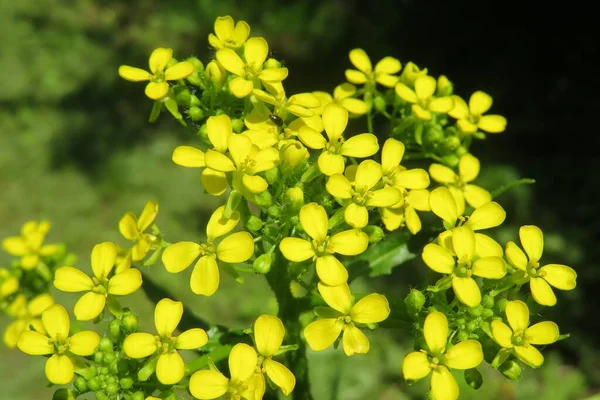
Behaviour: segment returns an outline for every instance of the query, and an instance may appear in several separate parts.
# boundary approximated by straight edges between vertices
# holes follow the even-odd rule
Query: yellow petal
[[[307,126],[302,126],[298,132],[298,136],[301,142],[311,149],[321,149],[326,146],[327,142],[323,135],[319,132],[312,128]]]
[[[62,305],[56,304],[51,306],[42,313],[42,323],[49,336],[54,339],[64,340],[68,337],[70,329],[70,321],[69,316],[65,308]]]
[[[480,118],[478,125],[479,129],[486,132],[491,133],[501,133],[506,129],[507,121],[505,117],[498,115],[485,115]]]
[[[491,108],[492,104],[492,98],[487,94],[481,91],[477,91],[470,96],[469,105],[469,110],[472,115],[479,115],[483,114]]]
[[[475,233],[476,243],[476,247],[475,252],[477,256],[482,257],[503,257],[503,250],[501,246],[494,240],[488,236],[480,233]]]
[[[200,245],[192,242],[179,242],[167,247],[162,254],[162,261],[167,271],[173,273],[177,273],[182,271],[189,267],[194,260],[200,255]]]
[[[452,232],[452,242],[454,251],[459,261],[465,262],[469,261],[473,258],[475,250],[475,238],[473,230],[470,228],[465,226],[461,226],[463,227],[455,228]]]
[[[54,355],[46,361],[45,368],[45,372],[46,376],[50,382],[59,385],[65,385],[69,383],[73,380],[74,374],[74,365],[72,360],[68,357],[64,355]]]
[[[7,326],[4,332],[3,336],[3,340],[6,346],[11,349],[15,348],[21,335],[26,329],[26,322],[22,320],[15,320]],[[50,343],[49,351],[50,353],[54,350]],[[41,345],[46,346],[48,339],[45,335],[46,341]],[[43,354],[49,354],[48,352]],[[35,333],[40,333],[39,331]]]
[[[174,351],[175,352],[165,353],[159,356],[156,368],[156,376],[161,383],[165,385],[171,385],[180,382],[185,373],[185,367],[184,362],[178,352]]]
[[[372,160],[365,160],[359,164],[356,171],[355,182],[355,186],[357,190],[360,190],[365,192],[372,188],[380,181],[383,174],[382,171],[382,166],[378,163]]]
[[[252,176],[247,174],[243,174],[242,179],[243,184],[246,189],[252,193],[261,193],[268,189],[268,184],[266,180],[260,176],[256,175]]]
[[[61,267],[56,270],[53,284],[59,290],[67,292],[79,292],[93,289],[94,283],[90,277],[78,269],[71,267]]]
[[[164,298],[157,303],[154,313],[154,320],[157,333],[164,338],[170,338],[180,321],[183,314],[183,306],[182,302]]]
[[[196,372],[191,376],[189,384],[189,389],[194,398],[205,400],[217,399],[225,394],[229,387],[229,379],[219,372],[211,370],[201,370]]]
[[[221,241],[217,247],[217,258],[222,261],[229,263],[240,263],[246,261],[251,258],[254,253],[254,241],[251,234],[247,232],[237,232],[230,235]]]
[[[511,241],[507,243],[505,251],[506,257],[509,263],[520,270],[525,271],[527,267],[528,262],[527,258],[525,254],[514,242]]]
[[[47,244],[49,245],[45,245],[41,246],[39,253],[42,256],[49,256],[53,255],[59,251],[62,247],[61,245],[53,244]]]
[[[123,237],[129,240],[134,240],[138,237],[137,220],[136,216],[131,212],[127,212],[121,219],[119,222],[119,230]]]
[[[444,366],[440,366],[432,371],[431,388],[434,400],[454,400],[458,399],[459,393],[459,389],[455,379],[449,370]]]
[[[193,73],[195,69],[194,64],[188,61],[184,61],[176,64],[168,68],[165,72],[165,79],[169,81],[178,80],[183,79],[189,76]]]
[[[405,151],[405,147],[403,143],[399,141],[392,138],[388,138],[385,142],[382,149],[381,161],[382,168],[382,172],[385,174],[395,169],[400,163],[403,157]]]
[[[216,151],[223,153],[227,150],[228,146],[228,140],[232,132],[231,120],[227,115],[223,114],[223,115],[209,117],[207,121],[207,134],[211,143],[214,147]]]
[[[261,315],[254,324],[253,329],[255,343],[258,353],[266,357],[272,356],[281,346],[285,333],[285,329],[280,319],[271,315]]]
[[[426,343],[431,353],[436,355],[444,353],[448,335],[448,322],[446,316],[440,312],[435,311],[431,313],[425,318],[423,331]]]
[[[348,272],[341,262],[335,257],[331,255],[326,255],[316,258],[316,271],[320,280],[327,285],[334,286],[345,284],[348,278]]]
[[[445,97],[433,98],[430,102],[428,108],[429,111],[437,113],[441,113],[445,114],[452,110],[454,106],[454,100],[450,95]]]
[[[430,76],[421,76],[415,80],[415,92],[419,100],[425,100],[431,98],[435,92],[436,86],[436,82],[434,78]]]
[[[26,255],[22,257],[21,261],[21,265],[23,269],[30,270],[36,267],[39,262],[39,256],[37,255]]]
[[[470,307],[475,307],[479,305],[481,301],[481,293],[479,287],[474,279],[466,277],[461,277],[453,276],[452,281],[452,286],[455,293],[458,299],[463,303]]]
[[[412,169],[408,170],[398,171],[394,174],[394,181],[393,179],[394,186],[400,186],[404,188],[411,189],[424,189],[428,187],[430,183],[429,176],[425,170],[419,168],[417,169]],[[427,209],[429,208],[428,199],[429,194],[427,191]]]
[[[233,50],[229,49],[220,49],[216,54],[216,58],[219,63],[228,71],[236,75],[240,76],[244,76],[245,74],[244,62],[242,60]]]
[[[301,209],[299,214],[300,222],[306,233],[312,238],[320,242],[324,240],[327,235],[328,223],[327,214],[324,208],[316,203],[313,202],[303,206]]]
[[[247,96],[251,93],[254,86],[253,87],[253,82],[240,77],[236,77],[229,82],[229,88],[232,94],[238,98],[243,98]]]
[[[483,257],[476,260],[472,267],[472,273],[477,276],[490,279],[500,279],[506,275],[506,268],[504,260],[500,257]]]
[[[432,212],[450,225],[454,226],[459,215],[458,212],[455,200],[450,191],[447,188],[441,187],[434,190],[430,193],[429,202]]]
[[[26,330],[22,332],[18,338],[17,347],[23,352],[30,355],[43,355],[52,354],[54,351],[54,347],[50,339],[46,336],[38,332]]]
[[[202,185],[208,193],[214,196],[220,196],[227,190],[228,184],[226,175],[222,172],[214,170],[210,168],[207,168],[202,171],[201,177],[201,181]]]
[[[150,71],[155,74],[159,72],[163,72],[168,63],[172,57],[172,49],[168,48],[163,48],[159,47],[154,50],[150,56],[149,63]]]
[[[357,69],[366,74],[370,74],[372,71],[372,65],[370,60],[368,56],[364,50],[359,48],[357,48],[350,51],[349,56],[351,62]]]
[[[512,339],[513,331],[505,324],[498,320],[493,320],[491,323],[491,327],[492,335],[495,341],[502,347],[507,348],[513,348]]]
[[[433,270],[439,273],[446,274],[451,274],[454,270],[455,266],[455,262],[453,256],[449,251],[442,247],[436,244],[430,243],[425,246],[422,253],[422,258],[426,265]]]
[[[100,337],[97,332],[91,331],[82,331],[72,335],[69,339],[69,351],[76,355],[83,356],[87,356],[91,355],[95,352],[98,347],[100,343]]]
[[[130,253],[133,261],[139,261],[143,259],[150,250],[150,242],[146,238],[142,236],[137,240],[135,244],[132,248]]]
[[[460,130],[464,133],[468,135],[477,132],[477,126],[466,119],[461,119],[457,121],[457,125]]]
[[[513,331],[520,331],[526,329],[529,325],[529,310],[527,306],[524,302],[518,300],[507,302],[505,311],[508,322]]]
[[[474,208],[478,208],[492,200],[491,194],[486,190],[478,186],[469,184],[464,186],[464,197],[470,206]]]
[[[330,142],[334,142],[341,137],[347,125],[348,121],[348,113],[346,109],[340,106],[333,103],[331,103],[325,107],[323,111],[322,117],[324,128],[326,132]]]
[[[430,193],[428,190],[411,190],[405,197],[405,199],[411,206],[417,210],[422,211],[430,211],[429,201]]]
[[[238,224],[240,219],[240,215],[238,211],[233,212],[230,218],[226,219],[222,216],[226,206],[220,206],[215,210],[211,216],[207,225],[207,237],[213,239],[223,236],[232,231]]]
[[[313,248],[311,242],[303,239],[297,238],[288,237],[283,239],[280,243],[279,247],[284,257],[290,261],[301,262],[313,257],[315,253]]]
[[[532,367],[536,368],[542,365],[544,360],[543,355],[534,347],[530,345],[523,346],[515,346],[514,351],[517,357],[522,361]]]
[[[396,95],[405,101],[409,103],[417,103],[418,99],[416,94],[413,90],[403,83],[400,82],[395,85],[395,91]]]
[[[148,201],[145,205],[140,217],[137,222],[138,231],[142,232],[146,230],[153,222],[158,214],[159,206],[156,202],[152,201]]]
[[[475,340],[465,340],[455,345],[445,353],[445,365],[452,369],[456,369],[463,370],[477,367],[483,360],[483,353],[481,344]]]
[[[378,73],[391,74],[395,74],[399,72],[401,68],[401,64],[399,60],[395,58],[387,56],[382,59],[376,64],[375,68],[375,72]]]
[[[342,83],[334,88],[333,97],[336,100],[343,100],[352,97],[356,92],[356,86],[353,85],[349,83]],[[328,102],[331,101],[330,99]]]
[[[326,184],[326,190],[333,196],[342,199],[350,199],[353,195],[354,191],[350,182],[347,177],[340,173],[330,176]]]
[[[525,225],[520,228],[519,233],[520,240],[523,247],[530,261],[537,262],[541,257],[543,252],[544,244],[544,240],[542,231],[536,226],[530,225]]]
[[[560,290],[571,290],[575,288],[577,275],[573,269],[565,265],[555,264],[549,264],[540,268],[539,273],[547,283]]]
[[[436,182],[448,184],[456,182],[457,177],[456,173],[450,168],[440,164],[432,163],[429,169],[429,174],[433,180],[437,181]]]
[[[477,178],[479,174],[480,168],[480,163],[478,159],[469,153],[464,153],[466,154],[462,155],[459,161],[459,174],[463,182],[470,182]]]
[[[557,301],[556,297],[552,289],[548,283],[542,278],[530,278],[530,289],[533,297],[536,302],[542,305],[549,306],[554,306]]]
[[[119,76],[126,80],[134,82],[145,81],[149,80],[153,77],[150,73],[142,69],[125,65],[121,65],[118,70]]]
[[[157,345],[155,336],[148,333],[133,333],[126,337],[124,341],[123,346],[125,352],[129,357],[138,359],[147,357],[154,353],[157,349]]]
[[[46,293],[47,294],[42,294],[37,296],[30,300],[27,306],[27,310],[31,316],[39,316],[49,307],[55,304],[54,300],[52,296]]]
[[[376,153],[379,149],[378,141],[375,135],[367,133],[363,133],[352,137],[346,140],[342,145],[340,149],[340,153],[345,156],[361,158],[369,157]]]
[[[258,146],[259,149],[263,149],[274,146],[279,140],[277,134],[270,130],[263,129],[259,130],[245,130],[242,134],[248,137],[254,145]]]
[[[87,321],[95,319],[99,315],[101,314],[104,309],[106,302],[106,296],[95,292],[88,292],[79,299],[75,305],[74,310],[75,317],[80,321]]]
[[[111,242],[104,242],[94,246],[91,256],[91,264],[94,276],[100,280],[105,279],[111,271],[116,261],[117,251],[115,244]]]
[[[109,280],[108,289],[108,293],[114,295],[128,295],[137,291],[141,287],[142,283],[142,276],[139,270],[134,268],[130,268],[114,276]]]
[[[245,44],[244,50],[244,54],[246,62],[249,66],[260,67],[265,61],[268,55],[269,50],[267,42],[264,38],[260,37],[254,37],[247,40]]]
[[[369,104],[368,104],[363,101],[359,99],[351,98],[343,99],[340,104],[352,114],[355,115],[363,115],[368,112],[370,108]]]
[[[230,135],[228,142],[228,147],[235,164],[238,168],[242,167],[248,158],[252,154],[253,145],[251,141],[248,137],[241,135]],[[212,168],[214,168],[211,165],[207,164]],[[207,151],[207,156],[209,154]]]
[[[208,337],[206,333],[203,329],[199,328],[193,328],[183,332],[177,337],[176,346],[174,346],[178,349],[185,349],[190,350],[197,349],[204,346],[208,341]]]
[[[267,68],[269,69],[264,69],[260,72],[259,77],[262,81],[270,83],[278,83],[282,81],[287,77],[289,72],[287,68]],[[302,116],[311,116],[313,113],[297,105],[292,104],[288,106],[288,111],[293,110],[305,110],[306,113],[302,113],[301,117]]]
[[[496,202],[489,202],[476,209],[471,215],[466,224],[474,230],[479,230],[486,229],[498,226],[503,223],[506,217],[506,213],[502,207]]]
[[[227,16],[218,17],[215,21],[214,26],[215,33],[218,38],[223,41],[230,39],[233,34],[234,30],[234,21],[231,16],[227,15]]]
[[[350,225],[355,228],[361,228],[365,227],[368,223],[368,211],[366,207],[357,205],[355,203],[351,203],[345,208],[344,217],[346,222]]]
[[[368,248],[368,237],[366,233],[356,229],[352,229],[337,233],[330,238],[329,243],[332,247],[334,252],[344,255],[349,255],[349,256],[361,254]]]
[[[353,321],[358,323],[369,324],[378,323],[384,320],[389,316],[390,312],[389,304],[385,296],[374,293],[364,297],[355,304],[350,311],[350,315]]]
[[[264,361],[264,365],[265,371],[267,375],[271,380],[274,384],[281,388],[283,394],[287,396],[291,393],[295,386],[296,381],[294,376],[292,372],[286,367],[284,365],[269,358]]]
[[[410,232],[414,235],[418,233],[421,229],[421,221],[418,215],[415,210],[411,207],[407,206],[405,210],[405,213],[406,225]]]
[[[311,323],[304,329],[304,336],[306,341],[313,351],[321,351],[327,348],[333,344],[339,336],[344,326],[344,323],[336,318],[329,318],[325,319],[321,319]]]
[[[216,255],[212,255],[202,256],[196,264],[191,274],[190,283],[191,290],[196,294],[207,296],[213,295],[218,289],[220,281],[220,275],[218,265],[216,259]]]
[[[150,99],[154,100],[158,100],[166,96],[169,90],[169,85],[165,82],[149,82],[146,86],[145,93]]]
[[[362,84],[366,83],[367,79],[367,76],[362,72],[357,70],[351,69],[347,69],[345,72],[345,76],[348,81],[354,84]]]
[[[255,350],[247,344],[241,343],[237,343],[232,349],[230,353],[228,362],[231,376],[231,382],[242,382],[248,379],[253,373],[257,364],[257,355]]]
[[[404,357],[402,371],[403,369],[404,380],[419,380],[427,376],[431,371],[430,363],[427,355],[423,352],[411,352]]]
[[[331,176],[335,174],[342,174],[344,170],[344,159],[341,155],[333,154],[327,151],[321,153],[318,159],[318,165],[319,169],[323,174],[327,176]]]
[[[370,207],[390,207],[395,205],[399,203],[403,199],[402,194],[397,188],[390,186],[386,186],[383,188],[375,191],[371,191],[370,196],[367,200],[366,205]]]
[[[364,333],[358,328],[354,324],[350,324],[345,327],[343,335],[343,347],[344,351],[347,356],[351,356],[355,354],[366,354],[370,348],[370,344],[368,339]]]
[[[524,334],[526,339],[530,344],[539,345],[545,345],[553,343],[558,339],[559,335],[559,329],[557,325],[553,322],[549,321],[545,321],[532,325],[531,327],[527,328]]]
[[[454,95],[453,97],[454,103],[454,107],[448,114],[452,117],[456,119],[464,119],[468,117],[469,115],[469,110],[467,104],[461,97]]]
[[[346,315],[350,312],[352,305],[352,298],[348,284],[345,282],[336,286],[329,286],[326,284],[318,283],[318,290],[321,295],[328,306],[341,313]]]

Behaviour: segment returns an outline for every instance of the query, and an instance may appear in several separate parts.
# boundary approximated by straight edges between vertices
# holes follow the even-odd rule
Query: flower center
[[[316,240],[313,239],[312,242],[313,249],[318,257],[320,257],[334,253],[332,245],[329,242],[329,237],[327,236],[324,240],[320,242]]]
[[[515,346],[523,346],[527,344],[527,341],[525,337],[524,332],[522,329],[521,331],[517,331],[513,333],[513,335],[511,339],[512,344]]]
[[[472,276],[471,265],[470,260],[462,260],[462,259],[458,261],[458,264],[454,271],[454,275],[458,277],[468,278]]]

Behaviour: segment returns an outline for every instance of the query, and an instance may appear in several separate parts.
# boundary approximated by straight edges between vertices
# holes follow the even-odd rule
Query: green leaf
[[[56,390],[53,395],[52,400],[75,400],[77,397],[76,391],[72,389],[68,389],[62,388],[57,390]]]
[[[408,231],[394,233],[376,244],[369,247],[365,252],[353,259],[352,264],[348,267],[351,271],[354,268],[361,268],[358,262],[362,262],[364,267],[364,261],[368,262],[370,270],[368,276],[373,277],[391,274],[392,269],[414,258],[415,254],[410,251],[407,244],[412,236]]]

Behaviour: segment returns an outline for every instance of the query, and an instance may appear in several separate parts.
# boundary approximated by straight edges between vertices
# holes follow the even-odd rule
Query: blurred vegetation
[[[600,215],[597,202],[597,181],[589,173],[598,169],[598,157],[585,157],[596,138],[582,138],[588,132],[592,94],[577,95],[587,87],[582,77],[592,69],[586,58],[598,45],[582,32],[572,31],[568,40],[542,20],[534,30],[529,19],[502,3],[486,5],[495,15],[477,19],[481,6],[472,2],[418,2],[334,0],[319,1],[147,0],[0,0],[0,77],[0,238],[15,233],[27,219],[46,218],[54,222],[49,241],[63,241],[80,256],[78,265],[87,266],[92,245],[105,240],[119,240],[117,221],[128,210],[139,212],[147,200],[154,199],[161,205],[158,223],[170,241],[190,239],[203,235],[207,213],[218,201],[204,194],[196,171],[176,167],[169,158],[174,147],[192,139],[173,121],[165,117],[152,127],[146,121],[152,103],[144,98],[142,87],[119,80],[116,72],[119,64],[144,65],[151,50],[159,46],[173,47],[177,56],[195,55],[204,60],[210,55],[206,39],[216,16],[230,14],[251,24],[254,35],[265,35],[276,58],[285,60],[291,72],[286,84],[292,90],[330,90],[343,79],[349,49],[362,46],[375,60],[387,54],[428,67],[433,74],[447,74],[461,95],[482,88],[495,98],[495,111],[508,116],[508,131],[474,147],[484,166],[480,183],[491,190],[520,177],[537,178],[536,186],[517,188],[499,197],[510,218],[497,236],[502,242],[515,238],[518,226],[534,222],[546,232],[546,258],[573,266],[579,272],[578,289],[563,294],[559,308],[544,311],[572,338],[555,345],[540,371],[528,370],[520,381],[509,384],[494,371],[485,372],[486,383],[480,392],[460,388],[464,398],[572,400],[599,392],[600,367],[596,289],[600,276],[594,262],[600,259]],[[369,355],[348,359],[339,352],[310,353],[316,399],[416,399],[423,388],[405,386],[400,375],[401,360],[406,351],[406,332],[389,331],[385,335],[380,332]],[[206,320],[243,328],[261,312],[274,312],[275,304],[261,278],[249,276],[243,289],[226,277],[221,291],[209,299],[196,297],[189,291],[186,274],[172,276],[158,266],[144,273],[187,302]],[[43,387],[43,360],[2,349],[0,369],[3,398],[18,400],[48,397],[51,392]],[[396,269],[390,278],[375,282],[379,290],[397,297],[420,281],[423,268],[418,258]],[[141,293],[132,298],[143,317],[151,316],[152,306]],[[550,56],[530,53],[533,43],[542,48],[554,46]],[[458,19],[472,22],[457,27]],[[60,299],[73,303],[72,295]]]

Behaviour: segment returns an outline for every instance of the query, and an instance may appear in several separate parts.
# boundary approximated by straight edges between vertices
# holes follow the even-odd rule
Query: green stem
[[[370,109],[367,115],[367,121],[368,131],[369,133],[373,133],[373,119],[372,112]]]
[[[534,179],[526,178],[521,178],[523,179],[516,180],[507,184],[502,186],[491,193],[493,199],[505,192],[517,186],[525,184],[533,184],[536,182]]]

